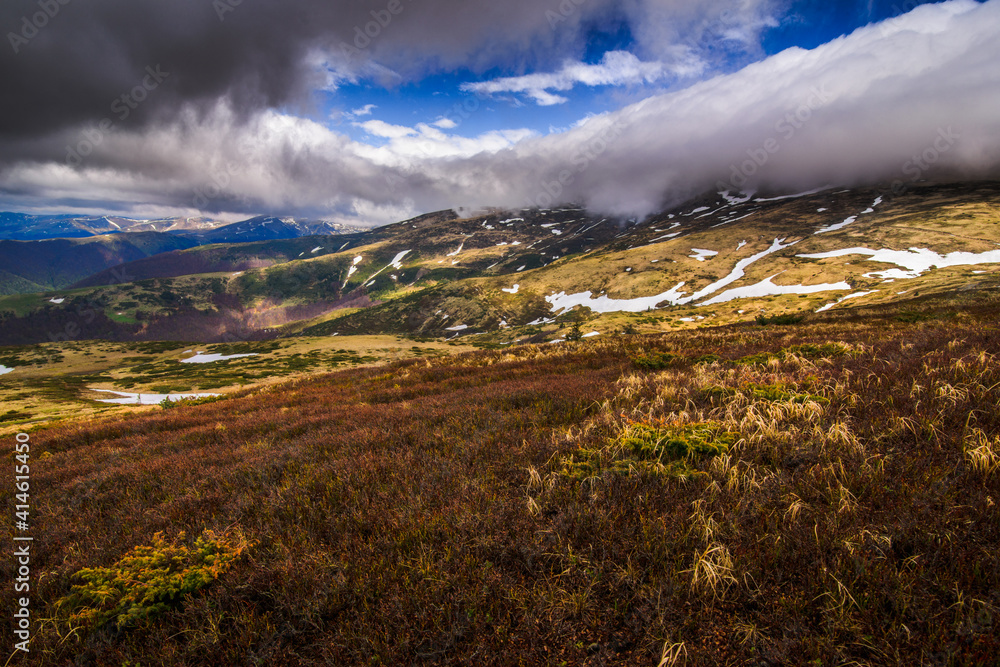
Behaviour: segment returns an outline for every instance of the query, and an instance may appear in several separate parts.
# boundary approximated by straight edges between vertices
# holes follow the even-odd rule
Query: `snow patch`
[[[718,254],[718,251],[696,248],[692,248],[692,250],[695,254],[688,256],[701,262],[705,261],[713,257]]]
[[[15,369],[14,368],[10,368],[5,366],[5,365],[0,364],[0,375],[3,375],[11,372]]]
[[[757,202],[769,202],[795,198],[818,193],[827,189],[831,186],[825,186],[811,190],[795,194],[781,196],[770,198],[758,198],[753,201]]]
[[[975,253],[958,251],[941,255],[928,249],[911,247],[907,252],[888,249],[873,250],[861,247],[856,247],[820,253],[798,255],[800,258],[821,259],[859,254],[868,256],[869,261],[894,264],[907,270],[893,269],[866,274],[866,277],[880,277],[884,279],[898,279],[915,278],[932,268],[943,268],[957,266],[971,266],[994,263],[1000,263],[1000,250]]]
[[[850,216],[840,223],[835,224],[824,227],[816,231],[815,234],[819,234],[838,230],[843,228],[851,224],[857,220],[857,216]]]
[[[775,274],[754,285],[736,288],[726,291],[706,301],[702,302],[699,306],[713,305],[741,298],[763,297],[790,294],[809,294],[818,292],[850,289],[850,285],[846,282],[818,284],[809,286],[797,285],[783,286],[774,284],[771,280],[780,274]]]
[[[412,250],[405,250],[398,253],[392,260],[389,265],[397,269],[397,270],[402,268],[401,260]]]
[[[49,301],[54,304],[58,305],[64,303],[65,299],[66,298],[51,298]]]
[[[512,288],[502,288],[501,291],[504,292],[511,294],[517,294],[519,289],[519,284],[514,284]]]
[[[696,208],[690,212],[686,214],[681,214],[686,217],[709,210],[709,207],[705,206],[701,206]]]
[[[180,360],[180,363],[197,363],[201,364],[246,357],[259,356],[258,353],[237,354],[229,355],[224,355],[216,353],[210,354],[200,352],[189,358]]]
[[[312,254],[314,254],[320,251],[321,250],[323,250],[323,247],[316,247],[309,252]]]
[[[829,303],[814,311],[818,313],[827,311],[845,300],[849,299],[862,297],[876,292],[879,290],[873,290],[869,291],[863,291],[850,294],[840,298],[835,302]]]
[[[585,306],[597,313],[626,312],[643,312],[665,301],[675,303],[684,296],[677,290],[685,284],[681,282],[669,290],[658,295],[628,299],[613,299],[605,295],[594,298],[591,291],[568,295],[564,292],[544,297],[546,301],[551,304],[553,312],[561,313],[577,306]]]
[[[601,332],[594,331],[589,333],[581,335],[581,338],[586,338],[593,337],[601,335]]]
[[[649,243],[651,244],[662,240],[667,239],[673,238],[679,236],[683,232],[674,232],[669,234],[652,239]]]
[[[464,246],[464,242],[462,242],[458,248],[454,251],[445,255],[448,257],[452,257],[456,256],[463,250]]]
[[[91,389],[96,392],[115,394],[121,398],[109,399],[95,399],[99,402],[113,404],[130,404],[153,405],[158,404],[164,400],[176,401],[184,399],[193,399],[219,396],[219,394],[213,393],[171,394],[143,393],[120,392],[118,391],[98,389]]]
[[[464,324],[460,325],[459,325],[447,328],[446,331],[463,331],[469,328],[469,326]]]

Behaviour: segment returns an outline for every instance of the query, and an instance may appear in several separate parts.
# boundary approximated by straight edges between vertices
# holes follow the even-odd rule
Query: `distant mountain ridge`
[[[233,223],[202,217],[184,217],[153,219],[141,219],[110,215],[98,216],[83,216],[70,214],[52,215],[38,215],[15,212],[0,212],[0,239],[15,240],[44,240],[58,238],[85,238],[107,234],[149,232],[158,232],[182,235],[203,243],[232,242],[246,242],[318,235],[333,235],[358,231],[364,228],[326,221],[262,215]]]
[[[259,216],[235,223],[227,224],[205,218],[183,218],[152,220],[139,220],[121,217],[37,216],[20,213],[0,213],[0,295],[38,292],[65,288],[91,276],[100,275],[99,281],[121,282],[123,278],[104,274],[117,265],[206,244],[239,244],[299,239],[314,236],[328,236],[354,232],[358,229],[325,221]],[[181,263],[187,269],[209,272],[259,268],[290,259],[304,251],[297,245],[287,248],[261,249],[259,257],[253,254],[228,258],[223,251],[217,267],[210,262]],[[183,274],[168,261],[151,270],[150,277],[171,277]]]
[[[226,224],[220,221],[199,217],[154,219],[137,219],[111,215],[99,216],[84,216],[68,214],[56,215],[37,215],[14,212],[0,212],[0,239],[15,240],[43,240],[59,238],[83,238],[123,232],[162,232],[181,233],[215,229]]]

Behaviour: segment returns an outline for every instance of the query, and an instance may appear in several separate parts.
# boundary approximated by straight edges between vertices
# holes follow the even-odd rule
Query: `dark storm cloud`
[[[348,1],[294,0],[6,0],[0,7],[0,29],[5,38],[0,47],[0,76],[7,102],[0,107],[0,135],[40,134],[109,116],[113,101],[140,85],[150,65],[169,73],[169,79],[149,103],[138,106],[127,120],[139,124],[175,111],[185,102],[212,103],[225,96],[242,113],[302,101],[316,73],[307,68],[307,54],[313,49],[327,49],[333,62],[348,70],[372,58],[405,75],[430,67],[447,67],[459,64],[488,66],[509,59],[512,52],[540,58],[561,39],[575,39],[571,31],[552,31],[542,7],[533,0],[509,0],[505,2],[465,2],[454,0],[396,0]],[[571,26],[603,9],[601,0],[590,0],[566,21]],[[343,44],[354,48],[361,46],[345,64]],[[376,20],[376,39],[369,38],[363,31]]]

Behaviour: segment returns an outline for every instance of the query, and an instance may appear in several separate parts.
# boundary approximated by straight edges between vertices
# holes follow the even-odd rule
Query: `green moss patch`
[[[174,542],[168,543],[159,532],[155,534],[151,546],[137,546],[112,566],[103,568],[85,568],[74,575],[83,582],[72,587],[71,593],[59,601],[60,608],[68,610],[70,623],[95,628],[113,620],[121,627],[152,618],[180,603],[184,597],[205,587],[224,574],[243,553],[253,546],[239,532],[218,536],[207,529],[191,546],[183,545],[184,533],[180,533]]]
[[[685,424],[629,422],[617,437],[611,440],[607,446],[593,450],[583,449],[563,459],[563,476],[580,480],[607,474],[629,474],[643,472],[650,472],[671,477],[685,477],[700,474],[693,466],[698,460],[727,452],[739,437],[738,433],[727,431],[717,422]]]

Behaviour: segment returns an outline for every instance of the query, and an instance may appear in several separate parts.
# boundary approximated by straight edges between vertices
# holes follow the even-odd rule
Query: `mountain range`
[[[711,192],[641,221],[619,221],[593,215],[576,205],[550,209],[488,210],[464,217],[447,210],[375,229],[344,234],[285,238],[302,229],[277,218],[260,218],[208,232],[189,246],[135,259],[75,280],[59,291],[0,298],[0,342],[37,342],[61,337],[196,340],[246,340],[284,336],[384,333],[422,337],[478,336],[482,344],[508,344],[517,340],[546,340],[629,327],[662,330],[792,314],[796,317],[832,317],[851,309],[896,307],[942,295],[972,294],[1000,286],[1000,182],[919,185],[897,195],[871,187],[782,195]],[[199,245],[195,243],[248,236],[255,241]]]
[[[116,217],[35,216],[19,213],[0,213],[0,266],[0,294],[28,293],[67,287],[82,279],[124,263],[199,245],[245,243],[261,241],[286,240],[319,235],[335,235],[358,230],[338,223],[263,216],[228,224],[204,218],[184,218],[145,220]]]

